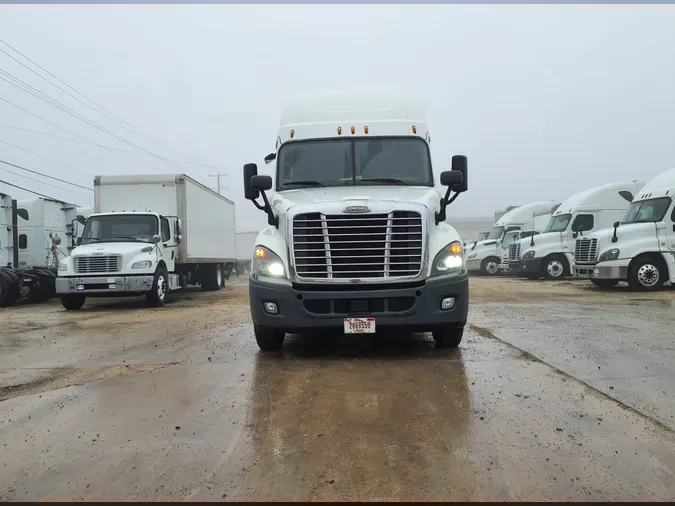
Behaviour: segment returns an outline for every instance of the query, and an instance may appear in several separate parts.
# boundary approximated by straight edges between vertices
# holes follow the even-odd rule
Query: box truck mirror
[[[243,171],[244,192],[246,200],[256,200],[259,196],[259,191],[253,189],[251,185],[251,179],[255,176],[257,176],[257,165],[253,163],[244,164]]]
[[[161,240],[161,237],[157,234],[156,234],[152,236],[152,241],[154,244],[158,244]]]
[[[264,158],[265,163],[268,164],[275,160],[276,158],[276,153],[273,152],[269,154]]]

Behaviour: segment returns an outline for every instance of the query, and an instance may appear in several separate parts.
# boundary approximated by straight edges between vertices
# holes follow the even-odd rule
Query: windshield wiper
[[[322,183],[317,181],[306,180],[304,181],[294,181],[283,183],[282,187],[283,186],[296,185],[314,187],[322,187],[326,186]]]
[[[397,185],[402,185],[409,186],[410,184],[402,180],[395,178],[370,178],[368,179],[361,179],[358,181],[362,183],[364,182],[385,183],[389,183]]]
[[[126,240],[130,240],[134,242],[146,242],[148,241],[143,241],[134,237],[130,236],[116,236],[114,237],[113,237],[109,240],[120,240],[118,239]]]

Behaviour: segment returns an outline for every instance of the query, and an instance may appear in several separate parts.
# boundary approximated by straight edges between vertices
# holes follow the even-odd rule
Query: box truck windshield
[[[626,224],[648,222],[658,222],[662,220],[672,201],[670,197],[662,197],[660,198],[651,199],[635,202],[630,205],[621,224],[622,223]]]
[[[152,237],[158,233],[158,221],[156,217],[152,215],[123,215],[111,215],[91,216],[87,222],[83,233],[82,244],[87,244],[99,242],[119,242],[123,241],[142,242],[152,243]]]
[[[298,141],[283,145],[279,151],[277,161],[277,191],[308,187],[327,187],[382,184],[425,186],[434,186],[428,144],[421,138],[396,138],[378,137],[368,139],[337,139]]]
[[[566,230],[572,216],[571,214],[563,214],[551,218],[548,223],[543,233],[550,232],[562,232]]]

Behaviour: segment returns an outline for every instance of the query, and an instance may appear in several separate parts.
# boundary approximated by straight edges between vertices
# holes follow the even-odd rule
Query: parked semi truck
[[[641,181],[625,181],[602,185],[576,194],[564,201],[551,217],[543,233],[528,240],[521,240],[511,245],[509,253],[513,260],[519,259],[518,273],[529,279],[538,279],[542,277],[549,279],[560,279],[574,274],[574,247],[576,238],[608,226],[623,215],[634,197],[645,184]]]
[[[0,307],[8,307],[24,297],[36,302],[48,300],[55,295],[55,282],[57,270],[60,260],[69,254],[77,219],[74,205],[50,199],[40,198],[17,201],[6,195],[0,194],[1,205],[0,214]]]
[[[55,287],[64,308],[71,310],[81,309],[88,297],[138,295],[145,294],[152,307],[163,306],[168,292],[190,285],[199,285],[206,290],[218,290],[224,285],[225,273],[233,268],[235,260],[235,214],[234,203],[186,175],[168,175],[98,176],[94,180],[95,198],[95,213],[88,217],[79,244],[69,257],[60,263]]]
[[[236,232],[236,269],[237,275],[250,271],[252,257],[254,250],[255,242],[258,232],[246,231],[248,232]]]
[[[467,251],[467,265],[468,271],[490,275],[497,275],[500,271],[500,265],[506,265],[502,260],[503,252],[509,247],[503,244],[509,232],[518,232],[524,230],[543,230],[552,212],[559,206],[560,201],[541,201],[517,207],[506,213],[496,221],[487,239],[473,245],[471,249]],[[507,241],[513,241],[517,234],[510,234]]]
[[[435,186],[430,154],[430,136],[423,110],[403,95],[384,92],[375,94],[326,93],[302,98],[283,109],[275,152],[266,157],[266,162],[276,161],[275,183],[269,175],[258,175],[255,163],[243,166],[245,197],[267,214],[269,225],[257,235],[249,284],[250,306],[257,344],[264,350],[281,348],[286,333],[338,329],[347,334],[374,333],[376,329],[396,327],[417,331],[431,331],[437,347],[459,346],[468,313],[468,282],[460,236],[446,221],[446,207],[467,189],[467,158],[454,155],[451,170],[439,174],[446,193],[440,194]]]
[[[671,169],[656,176],[639,190],[622,217],[610,226],[576,239],[574,250],[575,262],[575,271],[578,277],[590,277],[591,282],[602,288],[610,288],[622,281],[626,281],[633,290],[648,291],[659,290],[665,282],[675,283],[675,207],[672,202],[675,191],[675,169]]]

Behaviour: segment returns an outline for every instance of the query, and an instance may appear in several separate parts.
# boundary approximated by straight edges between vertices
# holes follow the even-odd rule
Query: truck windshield
[[[670,197],[663,197],[659,198],[649,199],[631,203],[628,208],[621,223],[627,224],[630,223],[653,222],[658,222],[662,220],[672,201]]]
[[[514,242],[515,240],[519,239],[519,232],[510,232],[505,235],[503,242],[502,241],[503,246],[507,246]]]
[[[152,243],[152,236],[158,233],[158,220],[156,216],[150,215],[102,215],[100,216],[91,216],[87,221],[83,233],[82,240],[82,244],[86,244],[102,242],[122,242],[127,241]]]
[[[545,232],[562,232],[566,230],[568,226],[572,216],[571,214],[563,214],[551,218],[548,223],[544,231]]]
[[[498,227],[493,227],[490,233],[487,238],[488,239],[490,240],[495,239],[500,239],[504,231],[504,227],[502,226],[496,226]]]
[[[419,138],[397,137],[375,137],[366,139],[334,139],[290,142],[281,146],[277,160],[277,191],[309,187],[369,185],[399,185],[434,186],[428,143]]]

